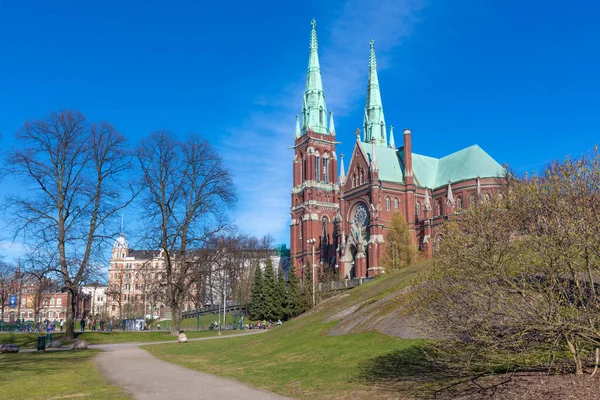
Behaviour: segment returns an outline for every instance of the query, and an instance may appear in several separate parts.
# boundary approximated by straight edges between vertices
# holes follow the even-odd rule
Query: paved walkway
[[[92,347],[105,350],[96,356],[95,360],[101,371],[109,380],[131,394],[138,400],[161,399],[177,400],[198,399],[209,399],[213,400],[226,399],[287,399],[270,392],[260,390],[236,381],[192,370],[160,360],[137,346],[154,343],[126,343],[124,344],[100,345]],[[207,340],[224,339],[240,335],[223,336],[194,339],[190,340]],[[247,334],[254,334],[262,332],[257,331]],[[166,342],[159,342],[155,344],[163,344]]]

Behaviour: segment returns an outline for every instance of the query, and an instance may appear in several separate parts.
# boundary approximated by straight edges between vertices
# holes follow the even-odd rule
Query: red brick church
[[[438,159],[413,152],[410,129],[403,129],[401,142],[396,144],[393,126],[386,125],[377,72],[374,42],[370,43],[369,73],[363,131],[355,130],[355,144],[346,173],[343,157],[336,154],[336,135],[332,113],[327,113],[319,62],[316,30],[314,19],[311,32],[309,62],[301,118],[297,117],[295,131],[290,236],[290,260],[299,275],[304,275],[303,267],[314,259],[322,274],[325,269],[336,271],[340,277],[370,277],[378,274],[385,268],[380,262],[384,253],[386,230],[394,212],[399,211],[405,217],[419,250],[427,257],[432,257],[441,238],[437,231],[444,220],[480,198],[485,199],[498,187],[498,178],[504,177],[505,169],[476,144]]]

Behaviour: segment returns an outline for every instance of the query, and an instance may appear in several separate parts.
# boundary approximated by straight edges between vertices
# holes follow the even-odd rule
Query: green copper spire
[[[387,139],[386,128],[377,73],[376,58],[374,47],[374,40],[370,40],[370,47],[369,74],[367,97],[364,120],[365,142],[369,143],[374,137],[377,145],[387,147]]]
[[[318,45],[316,31],[316,22],[313,18],[311,22],[312,26],[310,44],[310,51],[306,85],[306,89],[304,93],[302,116],[302,135],[310,130],[322,134],[328,134],[327,123],[327,113],[322,83],[318,53]]]

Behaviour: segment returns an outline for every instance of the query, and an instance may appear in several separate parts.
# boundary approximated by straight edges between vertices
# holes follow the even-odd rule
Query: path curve
[[[137,400],[164,399],[174,400],[203,399],[217,400],[222,399],[285,399],[287,398],[270,392],[257,389],[237,381],[199,372],[160,360],[137,346],[151,343],[125,343],[127,344],[100,345],[92,347],[104,350],[94,358],[101,372],[113,383],[119,386],[129,393]],[[195,340],[204,340],[223,339],[240,335],[229,335],[220,337],[200,338]]]

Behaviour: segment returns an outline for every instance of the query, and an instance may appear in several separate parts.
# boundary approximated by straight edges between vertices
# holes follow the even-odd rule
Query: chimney
[[[412,151],[411,136],[411,132],[408,128],[404,130],[404,155],[405,177],[405,183],[413,185],[414,181],[413,179],[412,160]]]

